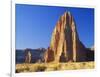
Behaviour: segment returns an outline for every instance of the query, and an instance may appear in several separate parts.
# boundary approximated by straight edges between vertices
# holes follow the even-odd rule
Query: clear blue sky
[[[15,16],[16,20],[16,49],[22,49],[29,48],[33,48],[33,49],[42,47],[47,48],[49,46],[51,38],[52,33],[54,28],[56,24],[59,19],[59,17],[67,11],[70,11],[73,16],[75,20],[78,33],[79,37],[82,42],[86,47],[90,47],[94,45],[94,10],[93,8],[89,9],[91,8],[79,8],[63,7],[57,7],[51,6],[53,7],[47,6],[42,6],[32,5],[20,4],[16,4],[16,18]]]

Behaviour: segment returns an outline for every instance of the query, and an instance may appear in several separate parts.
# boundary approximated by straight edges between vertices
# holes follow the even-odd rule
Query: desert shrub
[[[36,72],[45,71],[46,67],[47,66],[42,65],[38,65],[36,71],[35,69]]]
[[[16,73],[24,72],[25,71],[29,71],[29,67],[25,68],[16,69]]]

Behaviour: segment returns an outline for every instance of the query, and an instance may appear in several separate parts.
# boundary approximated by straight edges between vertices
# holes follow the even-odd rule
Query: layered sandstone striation
[[[75,21],[73,17],[70,12],[65,12],[60,18],[57,23],[52,34],[51,42],[50,43],[50,47],[48,47],[48,50],[47,48],[44,58],[46,63],[47,62],[53,62],[51,61],[59,62],[63,62],[76,61],[74,62],[79,61],[85,61],[86,59],[86,49],[85,47],[79,39],[79,38],[76,27]]]

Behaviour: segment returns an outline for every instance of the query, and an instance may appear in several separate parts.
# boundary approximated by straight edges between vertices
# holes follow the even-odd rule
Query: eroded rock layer
[[[50,41],[50,46],[47,50],[44,57],[45,58],[45,62],[52,62],[50,61],[61,62],[76,61],[84,61],[86,60],[86,56],[85,47],[79,39],[79,37],[76,29],[76,25],[73,17],[70,13],[71,12],[65,12],[60,18],[57,23],[52,34],[51,43]]]

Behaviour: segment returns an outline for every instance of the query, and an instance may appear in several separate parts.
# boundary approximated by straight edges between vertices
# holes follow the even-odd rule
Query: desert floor
[[[27,63],[20,64],[16,64],[16,73],[25,72],[40,72],[44,71],[42,72],[50,71],[54,71],[67,70],[72,70],[85,69],[93,69],[94,67],[94,62],[93,61],[91,62],[75,62],[61,63],[53,63],[55,62],[49,63],[35,63],[25,64]]]

